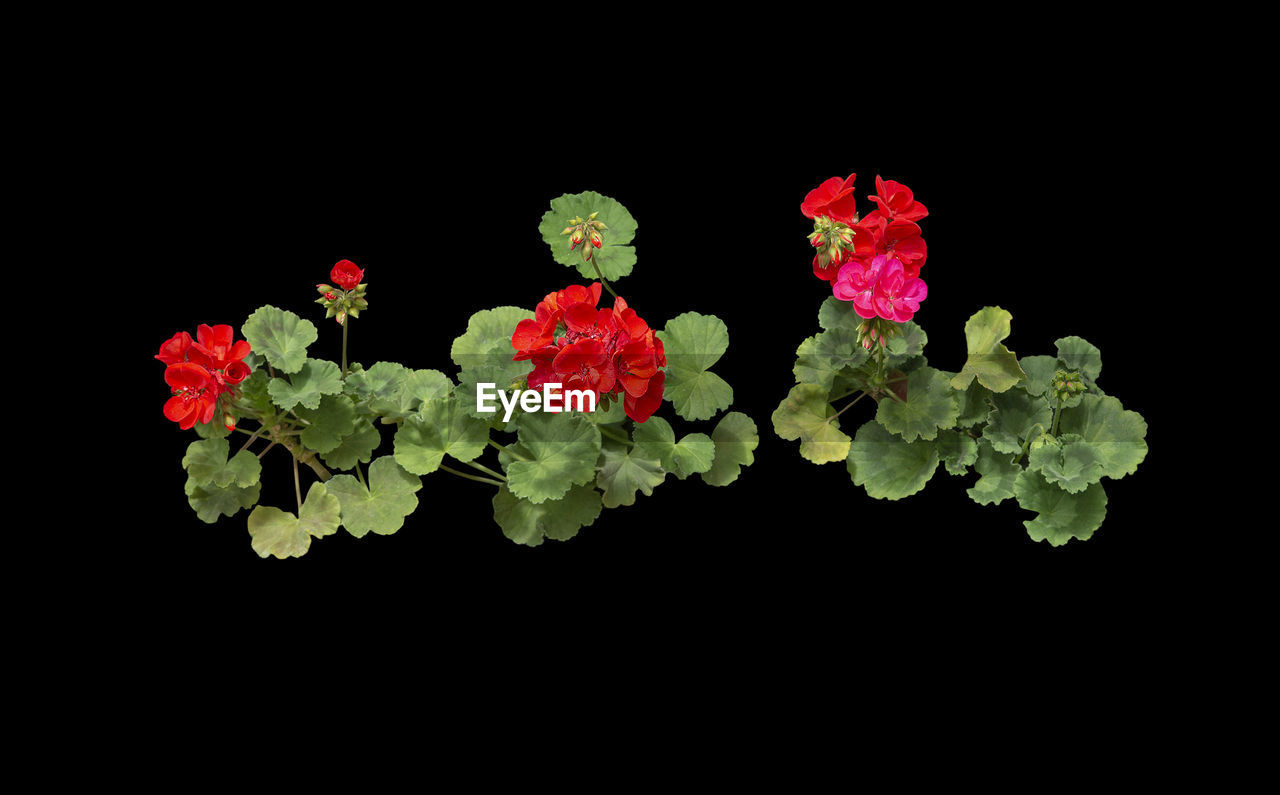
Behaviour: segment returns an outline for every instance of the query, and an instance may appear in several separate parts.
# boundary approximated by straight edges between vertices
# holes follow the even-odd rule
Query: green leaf
[[[603,505],[607,508],[634,505],[637,490],[650,497],[654,488],[664,481],[666,474],[659,460],[638,446],[629,447],[610,441],[604,444],[602,464],[595,484],[603,491]]]
[[[344,438],[353,433],[355,427],[356,411],[349,397],[341,395],[325,395],[322,400],[318,409],[298,408],[297,416],[310,424],[303,427],[300,438],[304,446],[322,455],[335,450],[340,446]]]
[[[963,475],[967,472],[967,468],[975,463],[978,457],[978,444],[974,438],[965,433],[952,430],[946,430],[939,433],[937,440],[937,448],[939,456],[949,473],[953,475]]]
[[[856,333],[842,328],[837,328],[806,339],[797,350],[797,360],[793,370],[798,383],[811,383],[819,386],[830,393],[836,377],[845,371],[862,365],[870,354],[858,343]]]
[[[608,401],[602,399],[597,404],[596,412],[586,413],[580,415],[595,425],[610,425],[623,422],[627,419],[623,399]],[[516,415],[512,415],[514,420]]]
[[[1022,451],[1023,443],[1033,431],[1049,431],[1052,417],[1052,412],[1046,399],[1033,397],[1021,389],[992,395],[991,400],[995,408],[990,413],[983,435],[997,452],[1016,454]]]
[[[1067,371],[1080,371],[1087,385],[1099,378],[1102,367],[1100,351],[1096,346],[1077,336],[1069,336],[1056,340],[1057,357]]]
[[[299,557],[308,551],[313,536],[322,537],[335,533],[340,524],[340,502],[336,497],[328,493],[324,483],[313,483],[301,508],[300,517],[277,508],[266,506],[257,506],[248,518],[248,530],[251,536],[253,549],[263,558],[272,555],[279,559],[290,557]]]
[[[1036,472],[1024,471],[1017,479],[1014,488],[1019,504],[1024,509],[1038,513],[1036,519],[1023,521],[1029,536],[1036,541],[1046,541],[1053,546],[1060,546],[1073,539],[1086,540],[1101,526],[1106,514],[1107,496],[1100,483],[1095,483],[1078,494],[1072,494],[1047,481]]]
[[[277,408],[272,402],[269,391],[269,383],[270,379],[265,369],[254,372],[240,384],[241,397],[240,402],[246,405],[263,418],[263,422],[268,425],[272,424],[272,419],[277,412]]]
[[[917,357],[922,356],[924,348],[927,343],[927,333],[912,320],[898,325],[898,334],[887,341],[886,348],[888,354],[887,367],[891,370],[901,368],[908,362]]]
[[[906,402],[900,402],[890,397],[881,398],[876,414],[876,420],[889,431],[902,436],[904,440],[912,441],[918,438],[928,440],[936,439],[939,429],[954,427],[960,410],[959,396],[951,387],[947,375],[930,367],[925,367],[908,374]]]
[[[207,523],[214,523],[222,515],[231,516],[240,510],[251,507],[258,501],[261,487],[260,482],[244,488],[234,485],[222,487],[210,484],[200,486],[189,477],[184,488],[189,503],[200,519]]]
[[[733,388],[717,375],[708,371],[727,350],[729,339],[727,327],[718,317],[691,312],[687,312],[668,322],[665,329],[656,334],[663,343],[667,362],[664,397],[672,403],[678,415],[688,420],[708,419],[732,405]]]
[[[254,352],[265,356],[266,360],[278,371],[289,374],[299,371],[307,360],[306,353],[307,347],[318,339],[318,332],[314,324],[290,311],[282,310],[269,305],[261,307],[250,316],[241,329],[243,336],[250,344]]]
[[[1041,355],[1024,357],[1019,360],[1021,367],[1026,374],[1026,380],[1023,384],[1024,389],[1032,396],[1043,396],[1049,389],[1055,373],[1060,367],[1055,357]]]
[[[216,416],[210,423],[196,423],[193,427],[197,434],[202,439],[218,439],[227,437],[233,432],[227,429],[220,416]]]
[[[500,488],[493,499],[494,518],[506,537],[519,544],[530,546],[540,545],[544,538],[563,541],[575,536],[580,528],[591,525],[602,511],[601,494],[589,485],[574,486],[561,500],[547,500],[537,505],[515,496],[505,486]]]
[[[817,464],[831,463],[845,459],[849,452],[850,438],[839,430],[839,420],[833,418],[835,411],[827,401],[827,392],[820,387],[810,384],[799,384],[793,388],[772,416],[775,433],[785,440],[801,440],[800,454],[806,459]]]
[[[1062,434],[1055,440],[1037,447],[1033,445],[1028,458],[1028,468],[1040,472],[1042,476],[1070,493],[1078,493],[1100,480],[1104,469],[1102,454],[1096,447],[1074,434]]]
[[[996,452],[985,438],[978,441],[978,454],[974,469],[982,476],[967,492],[971,499],[980,505],[997,504],[1008,498],[1015,497],[1014,485],[1023,468],[1014,462],[1010,454]]]
[[[371,460],[373,451],[378,447],[381,441],[380,433],[368,418],[361,417],[356,420],[351,434],[344,437],[340,445],[327,453],[322,454],[323,461],[328,467],[338,470],[348,470],[354,467],[357,461],[367,463]]]
[[[282,409],[288,411],[299,405],[309,409],[318,409],[322,396],[339,394],[344,390],[339,366],[331,361],[307,358],[300,368],[287,380],[280,378],[272,378],[268,385],[268,391],[273,402]]]
[[[251,486],[259,482],[261,471],[261,464],[257,456],[247,450],[242,450],[229,460],[229,441],[224,438],[199,441],[190,444],[182,461],[182,466],[188,472],[189,480],[198,486],[212,485],[221,488],[234,485],[242,488]]]
[[[560,413],[533,413],[522,415],[518,430],[518,441],[524,458],[511,460],[507,468],[508,487],[514,495],[538,504],[548,500],[560,500],[573,486],[589,483],[595,475],[595,465],[601,449],[601,435],[599,429],[576,414]]]
[[[422,486],[420,478],[403,470],[391,456],[383,456],[373,461],[368,470],[368,489],[351,475],[336,475],[326,482],[328,491],[340,500],[342,525],[355,537],[363,537],[369,532],[386,535],[395,532],[403,526],[406,517],[416,509],[418,502],[416,494]]]
[[[648,457],[658,459],[664,469],[683,480],[691,474],[704,473],[711,469],[716,451],[715,443],[708,435],[700,433],[688,434],[678,442],[669,423],[661,417],[652,416],[645,423],[637,424],[632,434],[636,447]]]
[[[937,444],[931,441],[908,442],[891,434],[875,421],[869,421],[858,429],[848,451],[846,465],[855,485],[863,486],[869,496],[878,499],[897,500],[919,492],[933,475],[939,463]]]
[[[1102,476],[1115,479],[1134,473],[1147,454],[1148,447],[1146,442],[1147,424],[1143,417],[1136,412],[1123,409],[1121,402],[1114,397],[1083,394],[1080,406],[1063,410],[1059,428],[1061,434],[1076,434],[1095,448],[1100,457]]]
[[[950,383],[957,390],[966,389],[975,377],[984,386],[997,393],[1004,392],[1026,377],[1018,363],[1016,355],[1000,343],[1010,335],[1012,314],[998,307],[985,307],[968,320],[965,327],[968,352],[968,358],[962,370]]]
[[[852,333],[856,336],[857,330],[863,319],[857,315],[852,303],[840,300],[832,296],[826,299],[820,308],[819,315],[819,323],[824,330],[831,331],[839,329]]]
[[[421,413],[406,420],[395,436],[395,459],[405,470],[418,475],[427,475],[437,470],[446,454],[462,462],[474,460],[485,450],[489,437],[489,424],[468,415],[456,398],[433,398],[422,404]]]
[[[519,321],[534,318],[534,313],[528,310],[511,306],[501,306],[491,309],[478,311],[470,317],[466,332],[454,340],[451,347],[451,358],[456,365],[463,370],[485,364],[501,364],[510,361],[515,352],[511,340]]]
[[[974,380],[963,393],[958,393],[960,397],[960,411],[956,421],[957,427],[968,428],[987,420],[991,410],[990,399],[992,395],[991,391]]]
[[[598,279],[592,264],[583,260],[581,254],[582,246],[570,251],[570,235],[561,234],[575,216],[586,220],[594,211],[598,213],[596,219],[605,223],[607,227],[602,233],[603,243],[593,254],[605,279],[612,281],[630,275],[636,260],[635,249],[627,244],[633,240],[637,227],[637,222],[620,202],[592,191],[576,194],[565,194],[551,201],[549,210],[542,218],[539,229],[542,239],[550,247],[554,260],[566,266],[576,267],[583,278]],[[591,245],[588,240],[581,245]]]
[[[758,430],[753,420],[744,413],[734,411],[726,414],[719,422],[710,437],[715,446],[715,453],[711,469],[701,475],[704,481],[713,486],[725,486],[735,481],[739,476],[742,467],[751,465],[754,461],[753,451],[758,447],[759,441]]]

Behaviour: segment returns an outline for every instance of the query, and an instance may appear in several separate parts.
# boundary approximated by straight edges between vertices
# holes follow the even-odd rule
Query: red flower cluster
[[[876,177],[876,194],[870,196],[878,208],[859,220],[854,209],[853,183],[856,175],[850,175],[847,179],[831,178],[809,193],[801,206],[802,214],[815,220],[815,231],[810,237],[811,244],[819,249],[811,265],[816,276],[831,283],[835,297],[853,302],[856,312],[863,318],[877,317],[900,323],[911,319],[927,295],[927,286],[918,276],[927,256],[927,249],[917,222],[928,215],[928,211],[905,185]]]
[[[349,260],[344,259],[335,264],[331,270],[330,277],[332,282],[347,291],[353,290],[361,281],[365,271]]]
[[[209,326],[201,324],[194,342],[188,332],[180,332],[161,345],[157,359],[168,365],[165,376],[173,394],[164,406],[164,415],[185,430],[193,427],[197,422],[204,424],[212,420],[221,394],[235,391],[231,388],[241,382],[251,373],[250,368],[242,361],[251,351],[248,341],[233,342],[234,331],[230,325]],[[234,429],[234,421],[228,412],[223,419],[229,429]]]
[[[927,256],[927,249],[917,222],[928,215],[927,207],[915,200],[911,190],[901,183],[876,177],[876,194],[870,196],[878,207],[860,220],[855,212],[853,190],[854,174],[843,180],[833,177],[808,194],[800,208],[805,217],[817,219],[825,217],[835,222],[834,228],[825,232],[818,231],[810,238],[813,245],[821,251],[814,256],[813,271],[818,277],[834,284],[841,269],[848,262],[855,261],[867,269],[874,258],[881,255],[896,258],[903,265],[907,278],[917,278]]]
[[[539,389],[545,383],[561,383],[565,390],[592,390],[598,397],[619,393],[623,394],[625,414],[637,422],[645,422],[660,405],[664,389],[666,360],[662,344],[650,327],[619,296],[611,309],[597,307],[603,287],[597,282],[588,286],[574,285],[547,295],[535,310],[535,318],[520,321],[512,337],[515,361],[532,360],[535,368],[527,379],[528,388]]]

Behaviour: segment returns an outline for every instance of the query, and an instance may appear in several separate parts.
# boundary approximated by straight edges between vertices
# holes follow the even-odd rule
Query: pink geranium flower
[[[927,287],[924,281],[916,277],[908,276],[901,262],[895,258],[887,260],[876,284],[872,299],[876,314],[883,319],[901,323],[911,320],[919,306],[920,302],[927,297]]]

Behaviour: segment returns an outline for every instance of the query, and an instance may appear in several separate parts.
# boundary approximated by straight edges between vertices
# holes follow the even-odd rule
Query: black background
[[[149,235],[131,265],[145,311],[132,313],[126,355],[152,397],[131,403],[146,486],[131,554],[137,582],[182,586],[227,611],[269,600],[271,613],[398,603],[430,619],[489,610],[524,616],[573,616],[603,624],[621,615],[683,618],[709,631],[736,623],[803,627],[908,611],[981,623],[990,609],[1106,614],[1122,595],[1141,611],[1148,583],[1190,529],[1150,517],[1171,466],[1162,449],[1160,366],[1147,335],[1165,309],[1146,296],[1141,246],[1121,219],[1133,204],[1125,188],[1154,166],[1140,136],[1110,123],[1111,101],[1064,94],[1014,101],[998,90],[861,124],[818,118],[811,108],[762,106],[742,96],[660,98],[629,112],[542,116],[496,111],[486,101],[382,116],[369,108],[255,108],[271,122],[190,110],[169,117],[146,139],[146,167],[136,173]],[[734,387],[734,409],[751,415],[761,432],[755,462],[727,489],[671,478],[633,506],[609,510],[569,542],[526,548],[507,541],[491,517],[492,487],[437,473],[425,478],[418,509],[395,536],[319,538],[301,560],[260,560],[250,547],[244,512],[209,526],[196,519],[183,494],[181,458],[193,436],[163,418],[163,365],[149,358],[167,337],[202,323],[240,325],[254,308],[268,302],[314,320],[321,332],[311,354],[337,360],[341,330],[311,301],[333,262],[346,257],[365,267],[371,308],[351,325],[352,361],[388,360],[456,375],[448,351],[474,311],[500,305],[534,306],[545,293],[582,279],[552,260],[536,228],[552,197],[594,189],[621,201],[637,219],[637,267],[615,286],[655,328],[686,310],[718,315],[730,327],[731,347],[715,369]],[[898,502],[875,501],[852,484],[842,463],[815,467],[773,433],[770,416],[791,387],[795,347],[818,329],[817,310],[831,290],[812,275],[801,200],[819,181],[856,172],[860,210],[868,212],[876,174],[906,183],[931,212],[924,222],[929,296],[915,319],[928,331],[930,363],[954,371],[964,362],[963,322],[982,306],[1000,305],[1014,314],[1010,347],[1021,355],[1052,353],[1055,338],[1080,334],[1103,351],[1102,388],[1150,421],[1148,458],[1133,477],[1107,483],[1107,521],[1091,540],[1055,549],[1027,538],[1017,503],[978,507],[964,493],[977,476],[951,477],[941,467],[922,493]],[[274,451],[264,459],[262,504],[295,509],[288,457]],[[855,407],[843,427],[850,433],[871,415]],[[714,428],[682,424],[665,403],[662,411],[681,432]]]

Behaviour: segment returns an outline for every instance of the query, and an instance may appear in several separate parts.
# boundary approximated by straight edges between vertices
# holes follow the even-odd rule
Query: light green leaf
[[[294,373],[301,369],[306,361],[306,350],[318,337],[318,332],[314,324],[290,311],[282,310],[270,305],[261,307],[250,316],[241,329],[243,336],[250,344],[254,352],[265,356],[266,360],[277,370],[286,374]]]
[[[485,450],[489,437],[489,424],[468,415],[456,398],[433,398],[423,403],[420,414],[410,417],[395,434],[395,460],[410,473],[424,476],[437,470],[446,454],[462,462],[474,460]]]
[[[963,393],[959,393],[960,403],[960,410],[956,423],[957,427],[968,428],[988,419],[991,409],[990,399],[992,395],[991,391],[974,380]]]
[[[342,524],[352,536],[362,537],[371,531],[383,535],[394,533],[403,526],[406,517],[416,509],[418,502],[416,494],[422,486],[420,478],[403,470],[391,456],[383,456],[373,461],[368,470],[368,489],[351,475],[336,475],[326,482],[328,492],[338,498],[341,504]]]
[[[719,422],[710,437],[715,446],[715,453],[711,469],[701,475],[704,481],[713,486],[725,486],[735,481],[739,476],[742,467],[751,465],[754,461],[754,450],[758,447],[759,437],[757,428],[753,420],[744,413],[734,411],[726,414]]]
[[[898,334],[888,340],[886,348],[888,354],[887,367],[891,370],[901,368],[909,361],[923,355],[924,348],[927,343],[927,333],[912,320],[898,325]]]
[[[982,476],[967,492],[971,499],[980,505],[997,504],[1005,499],[1014,497],[1014,485],[1023,468],[1013,461],[1012,455],[995,451],[986,439],[980,439],[978,443],[978,454],[974,469]]]
[[[1059,368],[1058,361],[1054,357],[1041,355],[1024,357],[1019,360],[1021,367],[1026,374],[1026,380],[1023,384],[1024,389],[1032,396],[1042,396],[1048,391],[1054,375]]]
[[[211,422],[205,423],[197,422],[193,427],[197,434],[202,439],[218,439],[227,437],[233,432],[226,427],[220,415],[214,418]]]
[[[664,481],[666,474],[659,460],[638,447],[627,447],[608,440],[604,445],[602,464],[595,484],[603,491],[603,505],[607,508],[634,505],[637,491],[641,491],[648,497],[655,487]]]
[[[902,403],[890,397],[881,398],[876,414],[876,420],[889,431],[902,436],[904,440],[912,441],[918,438],[927,440],[936,439],[939,430],[955,426],[960,409],[959,395],[951,388],[947,375],[930,367],[924,367],[909,374],[907,378],[906,400]]]
[[[785,440],[801,440],[800,454],[806,459],[817,464],[831,463],[845,459],[849,451],[850,438],[839,430],[839,420],[833,418],[836,412],[827,401],[827,393],[821,387],[810,384],[799,384],[793,388],[772,416],[775,433]]]
[[[1034,471],[1024,471],[1017,479],[1014,489],[1021,508],[1040,514],[1033,520],[1023,521],[1029,535],[1035,541],[1046,541],[1053,546],[1060,546],[1073,539],[1087,540],[1105,519],[1107,500],[1105,491],[1100,483],[1095,483],[1079,494],[1072,494],[1047,481]]]
[[[975,439],[966,433],[950,430],[940,431],[937,440],[938,455],[951,475],[963,475],[967,472],[967,468],[975,463],[978,457],[978,445]]]
[[[333,451],[341,445],[343,438],[352,434],[355,428],[356,410],[349,397],[342,395],[326,395],[322,399],[318,409],[298,408],[296,414],[309,424],[303,427],[300,438],[304,446],[322,455]]]
[[[299,405],[309,409],[317,409],[323,395],[335,395],[344,391],[340,367],[331,361],[307,358],[300,368],[287,380],[280,378],[272,378],[268,385],[268,391],[273,402],[282,409],[288,411]]]
[[[200,486],[189,477],[184,488],[189,502],[199,519],[207,523],[214,523],[222,515],[231,516],[242,509],[252,507],[259,499],[261,486],[259,482],[245,488],[233,485],[222,487],[210,484]]]
[[[348,470],[354,467],[357,461],[367,463],[371,460],[373,451],[378,447],[381,441],[380,433],[368,418],[361,417],[355,421],[353,431],[342,439],[340,445],[327,453],[322,454],[323,461],[328,467],[338,470]]]
[[[519,448],[524,458],[511,460],[507,466],[508,487],[514,495],[538,504],[548,500],[560,500],[573,486],[589,483],[595,475],[595,465],[601,449],[601,435],[598,428],[576,414],[560,413],[530,413],[521,416],[518,431]]]
[[[263,417],[263,422],[268,425],[273,424],[272,419],[278,410],[271,400],[269,389],[269,383],[270,379],[265,369],[254,372],[240,384],[241,397],[240,402],[250,407],[258,414]]]
[[[843,372],[861,365],[867,360],[869,353],[858,343],[856,333],[842,328],[837,328],[806,339],[797,350],[797,360],[793,369],[797,382],[815,384],[830,392],[836,377]]]
[[[555,261],[567,266],[576,267],[583,277],[589,279],[598,278],[592,263],[582,260],[580,246],[570,251],[570,235],[561,234],[575,216],[586,220],[593,212],[598,212],[596,220],[603,221],[607,227],[602,233],[602,247],[594,251],[593,256],[599,264],[603,277],[611,281],[630,275],[636,260],[634,248],[628,245],[634,237],[638,223],[620,202],[591,190],[577,194],[565,194],[551,201],[549,210],[542,218],[539,228],[540,235],[550,248]],[[590,241],[584,241],[582,245],[590,245]]]
[[[1078,493],[1100,480],[1103,474],[1104,464],[1102,455],[1096,447],[1074,434],[1062,434],[1055,440],[1031,449],[1028,458],[1028,468],[1039,472],[1049,481],[1071,493]]]
[[[537,505],[515,496],[505,486],[500,488],[493,499],[494,518],[506,537],[519,544],[530,546],[540,545],[544,538],[562,541],[575,536],[580,528],[591,525],[602,511],[601,495],[590,485],[575,486],[560,500],[547,500]]]
[[[1078,371],[1083,375],[1086,385],[1089,385],[1099,377],[1102,367],[1100,351],[1096,346],[1077,336],[1069,336],[1057,340],[1055,344],[1059,360],[1067,371]]]
[[[995,408],[990,413],[983,435],[997,452],[1016,454],[1021,452],[1024,442],[1033,431],[1038,434],[1050,428],[1052,412],[1046,399],[1033,397],[1021,389],[992,395],[991,401]]]
[[[322,537],[335,533],[340,524],[340,501],[328,492],[323,483],[313,483],[301,508],[301,517],[270,506],[257,506],[249,516],[248,527],[254,549],[263,559],[273,554],[276,558],[299,557],[308,551],[313,536]]]
[[[937,444],[931,441],[908,442],[891,434],[875,421],[869,421],[858,429],[848,451],[846,465],[855,485],[863,486],[869,496],[878,499],[897,500],[919,492],[933,475],[939,463]]]
[[[857,329],[863,319],[857,315],[852,303],[840,300],[832,296],[827,298],[821,306],[819,313],[819,323],[824,330],[829,331],[840,329],[856,335]]]
[[[727,349],[729,342],[728,330],[723,321],[714,316],[688,312],[669,321],[665,329],[656,334],[663,343],[667,364],[664,397],[672,403],[678,415],[688,420],[708,419],[732,405],[733,391],[730,385],[717,375],[708,371],[721,357]]]
[[[242,488],[251,486],[259,482],[261,471],[261,464],[257,456],[247,450],[241,450],[228,461],[229,442],[225,437],[194,442],[190,444],[182,461],[183,468],[187,470],[191,482],[198,486],[212,485],[221,488],[234,485]]]
[[[1009,336],[1011,328],[1011,313],[998,307],[985,307],[968,320],[965,327],[968,352],[968,358],[962,370],[950,383],[957,390],[965,390],[975,377],[984,386],[997,393],[1005,392],[1025,377],[1018,363],[1016,355],[1000,343]]]
[[[678,442],[669,423],[661,417],[653,416],[644,423],[636,425],[632,435],[636,446],[648,457],[658,459],[664,469],[683,480],[691,474],[704,473],[711,469],[716,451],[715,443],[708,435],[700,433],[688,434]]]
[[[519,321],[526,319],[533,319],[533,311],[511,306],[502,306],[474,313],[469,320],[466,332],[454,340],[451,347],[451,358],[458,367],[464,370],[484,364],[506,364],[515,353],[511,340]]]
[[[1101,456],[1102,476],[1115,479],[1134,473],[1147,454],[1148,447],[1146,442],[1147,424],[1143,417],[1136,412],[1123,409],[1121,402],[1113,397],[1084,394],[1078,407],[1063,410],[1059,431],[1063,434],[1078,434],[1082,440],[1091,444]]]

